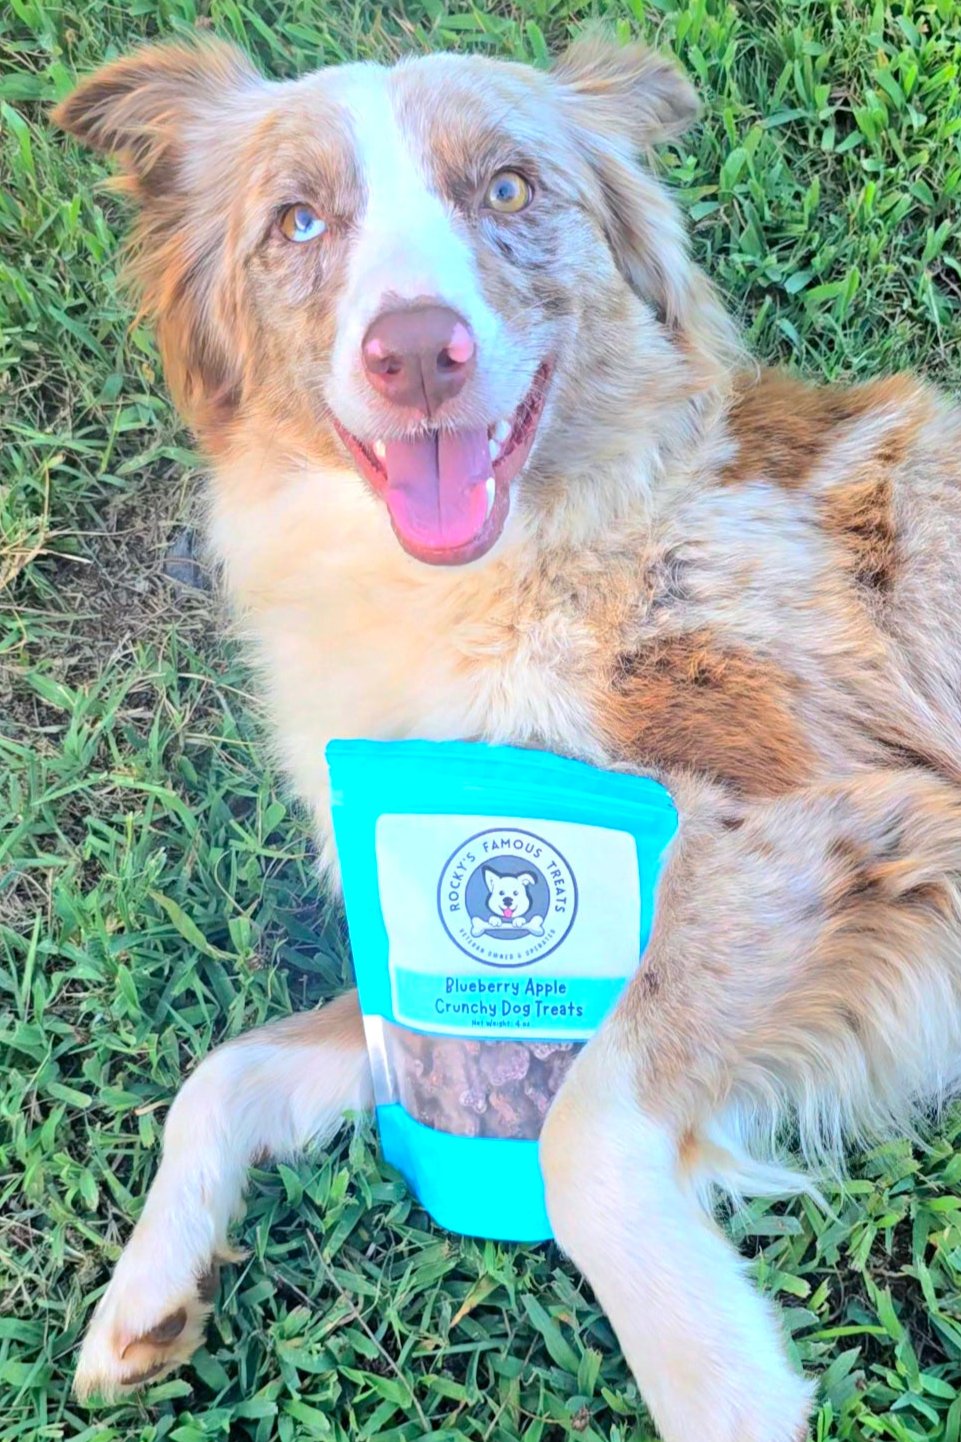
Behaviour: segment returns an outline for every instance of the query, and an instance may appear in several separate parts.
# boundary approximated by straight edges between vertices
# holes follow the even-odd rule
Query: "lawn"
[[[346,1438],[644,1442],[653,1435],[607,1324],[586,1288],[553,1248],[519,1249],[455,1240],[431,1227],[363,1132],[325,1155],[255,1172],[241,1238],[249,1258],[227,1269],[208,1343],[191,1368],[122,1407],[78,1407],[68,1389],[77,1340],[156,1167],[163,1113],[183,1073],[217,1040],[340,990],[351,971],[339,915],[326,906],[313,876],[309,832],[271,765],[244,662],[227,638],[215,594],[168,578],[164,563],[172,539],[196,517],[202,467],[169,409],[149,334],[134,326],[116,283],[123,207],[100,186],[104,166],[47,128],[46,109],[80,73],[140,40],[202,23],[242,42],[278,75],[349,57],[448,47],[480,49],[542,62],[578,21],[598,12],[675,50],[705,90],[706,122],[662,162],[692,218],[695,248],[738,311],[758,353],[829,377],[858,377],[915,364],[949,384],[961,382],[961,0],[869,4],[851,0],[624,0],[616,5],[497,0],[490,10],[419,0],[388,12],[366,0],[117,0],[8,0],[0,10],[0,601],[0,1109],[0,1442],[69,1438],[113,1442]],[[816,1438],[960,1441],[961,1417],[961,1111],[942,1118],[926,1151],[902,1143],[853,1160],[854,1181],[826,1216],[807,1201],[757,1204],[731,1222],[763,1285],[780,1300],[798,1359],[823,1375]]]

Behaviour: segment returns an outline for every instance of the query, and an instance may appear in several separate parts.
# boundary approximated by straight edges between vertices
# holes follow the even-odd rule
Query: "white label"
[[[377,823],[376,848],[382,913],[389,940],[389,962],[395,1019],[422,1030],[461,1035],[511,1036],[523,1031],[545,1038],[589,1038],[638,964],[641,915],[636,845],[631,834],[588,825],[516,817],[385,815]]]

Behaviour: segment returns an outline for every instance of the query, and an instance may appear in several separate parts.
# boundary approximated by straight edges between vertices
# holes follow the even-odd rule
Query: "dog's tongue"
[[[477,429],[443,432],[418,439],[386,442],[384,464],[387,474],[385,499],[400,539],[415,550],[444,551],[462,548],[480,536],[489,513],[487,479],[492,475],[487,429]]]

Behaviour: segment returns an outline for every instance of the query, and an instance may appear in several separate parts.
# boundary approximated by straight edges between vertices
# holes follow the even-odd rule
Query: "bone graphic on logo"
[[[487,920],[480,918],[472,918],[472,932],[475,937],[491,931],[497,931],[509,928],[539,936],[543,934],[543,918],[536,916],[528,918],[509,918],[492,916]]]

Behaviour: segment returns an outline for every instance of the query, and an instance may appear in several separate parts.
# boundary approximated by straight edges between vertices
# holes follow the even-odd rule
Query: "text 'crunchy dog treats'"
[[[656,884],[664,853],[676,829],[675,806],[660,783],[532,751],[458,743],[404,742],[333,742],[328,749],[334,822],[358,986],[373,1071],[380,1131],[386,1158],[405,1175],[428,1212],[453,1231],[524,1242],[550,1237],[537,1151],[543,1120],[583,1045],[600,1026],[640,962],[651,929]]]

